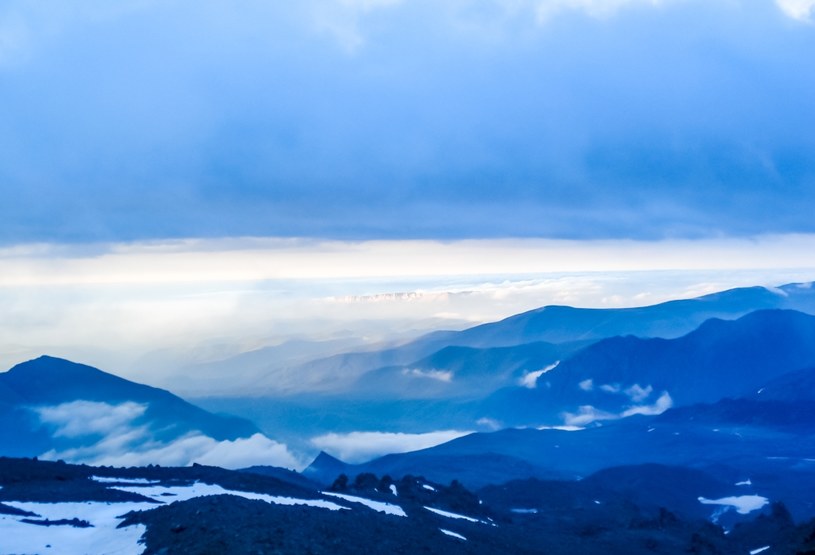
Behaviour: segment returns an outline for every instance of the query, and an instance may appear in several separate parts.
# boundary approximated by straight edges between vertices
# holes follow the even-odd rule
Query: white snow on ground
[[[582,426],[570,425],[560,425],[550,426],[540,426],[536,428],[539,430],[552,430],[567,431],[572,432],[585,430],[586,428]]]
[[[401,507],[388,503],[371,500],[365,498],[332,492],[321,492],[325,495],[331,496],[343,499],[350,502],[359,503],[379,512],[399,516],[406,517],[407,515]]]
[[[749,479],[735,483],[736,486],[751,486],[752,484],[751,479],[747,478]]]
[[[425,509],[441,516],[454,519],[462,519],[471,522],[485,524],[490,524],[488,522],[471,517],[438,509],[426,506],[424,506]]]
[[[122,516],[131,511],[152,509],[159,505],[147,502],[132,502],[116,503],[102,502],[52,503],[15,502],[9,501],[4,504],[40,515],[36,517],[0,515],[0,535],[3,553],[51,553],[63,555],[140,555],[145,547],[137,542],[147,529],[142,525],[135,525],[117,529]],[[205,484],[197,482],[189,486],[161,486],[149,481],[126,480],[130,483],[145,485],[122,486],[110,488],[140,494],[163,503],[186,500],[203,496],[229,494],[281,505],[304,505],[332,510],[350,510],[328,500],[311,500],[224,489],[218,485]],[[88,528],[78,528],[66,525],[42,526],[22,522],[22,518],[57,520],[70,520],[75,518],[89,522],[93,526]],[[125,480],[93,477],[103,483],[121,483]]]
[[[749,551],[750,555],[756,555],[770,549],[771,546],[765,546],[760,548],[759,548]]]
[[[760,509],[769,503],[768,499],[764,497],[756,495],[747,495],[743,496],[736,496],[726,497],[714,500],[709,499],[702,497],[698,498],[699,502],[706,505],[717,505],[730,506],[734,507],[739,514],[747,514],[753,511]]]
[[[161,482],[157,480],[150,480],[142,478],[125,478],[105,477],[91,476],[92,480],[102,483],[111,483],[126,484],[141,485],[139,484],[148,485],[158,484]]]
[[[206,484],[197,482],[190,486],[152,486],[142,487],[138,486],[128,487],[117,487],[111,488],[140,494],[162,502],[171,502],[191,499],[195,497],[226,494],[238,496],[253,500],[260,500],[279,505],[302,505],[333,510],[342,510],[347,508],[325,500],[302,499],[234,490],[227,490],[218,485]]]
[[[389,487],[390,490],[394,496],[398,496],[398,494],[397,487],[393,484],[392,483]]]
[[[435,492],[437,491],[435,488],[427,484],[422,484],[422,487],[427,490]]]
[[[145,547],[137,542],[147,529],[141,524],[118,529],[119,517],[133,510],[143,510],[154,508],[155,504],[143,502],[115,503],[86,502],[78,503],[51,503],[5,502],[5,504],[40,515],[43,519],[56,520],[76,518],[90,522],[94,527],[86,528],[77,528],[70,526],[41,526],[21,522],[22,517],[4,515],[0,517],[0,535],[3,553],[52,553],[64,555],[83,555],[92,553],[99,555],[140,555]]]
[[[511,511],[512,513],[521,514],[537,514],[538,510],[534,508],[529,509],[521,508],[512,508]]]
[[[439,530],[444,534],[452,537],[466,541],[467,541],[467,538],[460,534],[444,529],[440,528]]]

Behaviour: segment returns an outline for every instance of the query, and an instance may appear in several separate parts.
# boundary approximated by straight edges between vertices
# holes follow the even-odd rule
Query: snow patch
[[[35,513],[48,520],[69,520],[75,518],[89,522],[93,526],[88,528],[78,528],[70,526],[41,526],[21,522],[22,517],[0,515],[0,536],[4,553],[58,553],[66,555],[82,555],[90,553],[102,555],[140,555],[144,550],[144,546],[139,544],[139,540],[146,531],[146,527],[142,525],[135,525],[122,528],[117,528],[121,521],[119,517],[131,511],[154,509],[155,504],[144,502],[108,503],[99,502],[61,503],[5,502],[9,506]]]
[[[699,502],[706,505],[718,505],[735,508],[738,513],[745,515],[760,509],[769,503],[768,499],[764,497],[756,495],[747,495],[743,496],[731,496],[713,500],[702,497],[697,498]]]
[[[389,487],[390,490],[393,495],[398,497],[398,492],[397,487],[393,484],[392,483]]]
[[[302,505],[331,510],[347,510],[348,508],[326,500],[316,499],[303,499],[226,489],[216,484],[207,484],[196,482],[189,486],[146,486],[114,487],[114,489],[140,494],[160,502],[165,502],[169,495],[173,501],[182,501],[204,496],[221,495],[233,495],[252,500],[259,500],[278,505]]]
[[[460,534],[444,529],[440,528],[439,530],[444,534],[467,542],[467,538]]]
[[[528,509],[522,508],[511,508],[510,512],[518,514],[536,514],[538,513],[538,509],[532,508]]]
[[[578,426],[572,425],[557,425],[555,426],[541,426],[536,429],[541,430],[552,430],[567,431],[572,432],[585,430],[585,427]]]
[[[748,553],[751,555],[756,555],[770,549],[771,546],[768,545],[763,547],[752,550]]]
[[[751,486],[752,484],[751,479],[747,478],[749,479],[735,483],[736,486]]]
[[[429,485],[430,484],[422,484],[423,489],[435,492],[437,491],[434,487]]]
[[[432,507],[424,506],[426,510],[447,518],[465,520],[469,522],[485,524],[491,524],[487,522],[476,518],[438,509]],[[495,526],[494,524],[491,525]]]
[[[100,483],[115,483],[120,484],[143,485],[152,485],[159,484],[160,480],[151,480],[143,478],[125,478],[107,477],[91,476],[91,479]]]
[[[42,526],[21,522],[24,517],[11,515],[0,515],[0,536],[4,553],[57,553],[67,555],[82,555],[90,553],[101,555],[140,555],[145,547],[138,542],[146,531],[146,527],[142,525],[133,525],[117,529],[124,515],[132,511],[150,510],[158,505],[148,502],[125,502],[121,503],[101,502],[54,503],[14,502],[8,501],[7,505],[39,515],[42,519],[55,520],[70,520],[75,518],[90,523],[92,527],[80,528],[67,525],[55,526]],[[227,494],[282,505],[304,505],[332,510],[350,510],[329,500],[313,499],[301,499],[225,489],[221,486],[196,482],[188,486],[161,486],[144,479],[126,479],[99,477],[92,478],[101,483],[131,483],[131,486],[118,486],[109,488],[140,494],[163,503],[169,499],[173,502],[205,496]]]
[[[407,515],[400,506],[384,502],[376,501],[360,497],[333,492],[320,492],[325,495],[340,498],[350,502],[362,504],[378,512],[403,517],[407,517]]]

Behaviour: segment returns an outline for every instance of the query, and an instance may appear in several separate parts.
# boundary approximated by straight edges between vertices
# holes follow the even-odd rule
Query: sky
[[[64,5],[34,0],[6,0],[0,4],[0,338],[0,363],[9,364],[48,350],[128,372],[144,353],[176,346],[200,351],[201,342],[229,344],[225,352],[251,348],[298,334],[393,334],[493,319],[552,302],[600,306],[628,306],[740,285],[815,280],[815,218],[815,0],[328,0],[275,1],[83,0]]]

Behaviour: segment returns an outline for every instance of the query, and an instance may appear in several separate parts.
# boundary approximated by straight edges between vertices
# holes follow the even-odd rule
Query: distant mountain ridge
[[[374,351],[344,352],[293,365],[276,365],[273,357],[268,360],[266,374],[260,374],[252,381],[253,389],[244,393],[253,396],[287,396],[309,391],[319,394],[347,393],[352,385],[367,373],[385,368],[412,366],[448,347],[465,347],[479,349],[510,347],[537,342],[553,344],[572,342],[590,342],[616,336],[634,335],[640,337],[675,338],[687,334],[711,318],[731,320],[760,309],[786,309],[815,314],[815,288],[812,283],[792,283],[775,288],[759,287],[736,288],[691,299],[675,300],[648,306],[629,308],[578,308],[555,305],[538,308],[494,322],[482,324],[460,331],[435,331],[400,346]],[[253,359],[251,366],[245,364],[241,356],[219,362],[219,367],[241,374],[243,368],[254,371],[262,367],[260,352]]]
[[[772,288],[758,287],[737,288],[692,299],[670,301],[651,306],[621,309],[585,309],[556,306],[544,307],[458,332],[438,331],[399,347],[373,352],[345,353],[312,361],[287,371],[305,383],[304,376],[322,383],[317,391],[274,391],[268,387],[280,374],[271,371],[247,397],[199,398],[201,406],[247,416],[268,432],[290,438],[302,429],[313,435],[367,430],[411,433],[443,429],[492,430],[504,426],[562,425],[566,419],[579,425],[589,421],[634,412],[658,412],[677,404],[717,400],[715,389],[725,395],[742,395],[735,358],[742,355],[745,369],[756,367],[760,359],[767,368],[777,364],[767,353],[776,353],[783,372],[810,364],[807,356],[786,360],[806,351],[811,340],[805,337],[801,347],[781,349],[780,345],[789,344],[793,336],[775,341],[752,340],[744,322],[743,347],[725,345],[724,338],[715,339],[716,329],[758,310],[795,310],[808,315],[815,314],[815,288],[810,282]],[[687,386],[675,381],[685,373],[678,362],[691,356],[708,371],[697,373],[695,380],[711,392],[710,397],[687,395]],[[709,370],[721,362],[728,370],[732,384],[703,384],[718,374]],[[629,347],[644,357],[657,363],[648,368],[624,357]],[[755,382],[746,374],[745,388],[773,377],[759,368]],[[706,357],[705,337],[721,346],[720,353]],[[755,358],[744,354],[762,343],[770,347]],[[692,333],[710,319],[712,323],[684,342],[670,343]],[[601,369],[597,373],[581,371],[579,360]],[[678,367],[676,378],[665,372]],[[622,363],[615,368],[607,367],[612,360]],[[549,342],[568,339],[567,343]]]

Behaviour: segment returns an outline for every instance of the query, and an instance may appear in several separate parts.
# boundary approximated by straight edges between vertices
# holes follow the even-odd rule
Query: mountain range
[[[373,352],[346,353],[312,361],[297,368],[297,374],[323,379],[320,391],[263,394],[263,387],[249,396],[212,396],[193,399],[207,409],[246,416],[269,434],[295,441],[297,437],[357,431],[425,432],[443,429],[488,431],[503,426],[554,426],[641,412],[658,412],[678,404],[715,400],[717,395],[741,395],[777,374],[813,363],[810,314],[815,313],[815,290],[811,284],[789,284],[776,288],[750,287],[644,307],[620,309],[589,309],[549,306],[458,332],[435,332],[399,347]],[[274,370],[265,379],[273,380]]]
[[[221,380],[221,389],[232,396],[286,397],[303,393],[314,394],[353,393],[360,380],[366,373],[389,367],[400,367],[427,371],[435,353],[452,346],[485,349],[534,343],[555,344],[590,342],[609,337],[629,335],[648,337],[674,338],[687,334],[710,318],[735,319],[755,310],[766,309],[786,309],[815,314],[815,290],[810,283],[794,283],[775,288],[757,287],[738,288],[690,299],[676,300],[644,307],[600,309],[563,306],[546,306],[493,322],[458,331],[435,331],[398,346],[360,351],[337,352],[325,355],[332,343],[300,343],[255,351],[186,368],[187,375],[209,379],[214,375],[230,376],[230,380]]]
[[[0,375],[0,456],[58,458],[95,465],[82,467],[18,458],[1,460],[0,526],[103,526],[74,508],[58,513],[25,503],[81,501],[137,504],[140,512],[120,513],[104,525],[125,527],[145,542],[145,553],[204,552],[213,545],[196,540],[206,533],[235,553],[308,545],[316,552],[409,552],[418,545],[430,552],[537,553],[535,542],[552,541],[548,553],[595,553],[764,552],[793,553],[813,547],[807,521],[815,516],[815,321],[812,286],[796,284],[775,289],[751,288],[636,309],[582,309],[547,307],[459,332],[438,332],[396,348],[316,359],[298,367],[317,369],[306,381],[318,380],[332,360],[332,382],[321,393],[186,401],[165,390],[131,382],[91,367],[48,356],[22,363]],[[454,429],[477,431],[425,449],[389,453],[355,465],[315,449],[310,434],[354,432],[424,432]],[[299,475],[279,466],[299,466],[289,448],[317,455]],[[245,469],[236,473],[208,467],[165,468],[197,462]],[[261,530],[268,518],[280,523],[271,536]],[[340,505],[337,515],[324,509],[332,503]],[[178,503],[157,503],[177,495]]]

